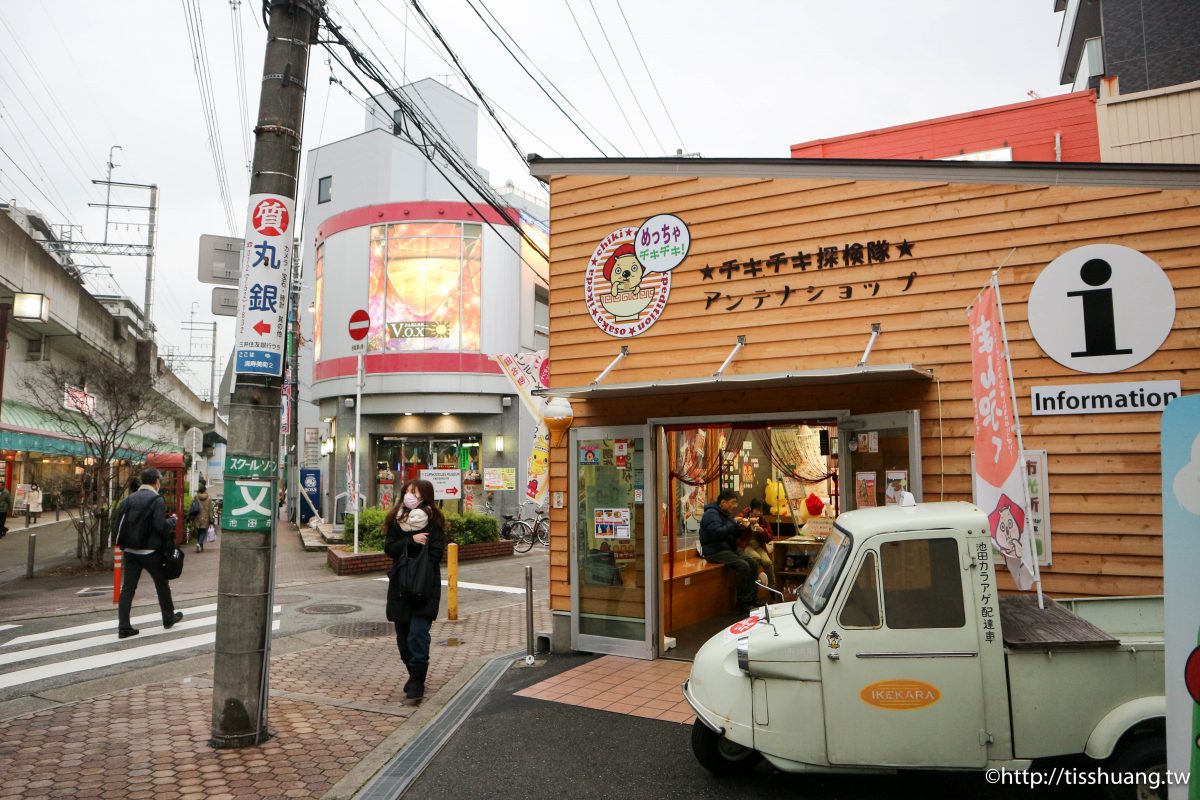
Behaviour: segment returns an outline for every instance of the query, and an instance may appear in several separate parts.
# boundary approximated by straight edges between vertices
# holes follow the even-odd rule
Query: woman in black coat
[[[399,652],[410,676],[404,687],[406,698],[418,699],[424,696],[424,686],[429,664],[430,629],[440,607],[440,564],[446,545],[443,515],[434,503],[434,488],[428,480],[415,480],[405,484],[385,519],[386,538],[385,552],[395,560],[405,553],[410,557],[427,557],[432,563],[432,574],[436,577],[423,595],[423,602],[415,603],[401,595],[396,579],[389,574],[389,589],[386,609],[387,619],[394,622]]]

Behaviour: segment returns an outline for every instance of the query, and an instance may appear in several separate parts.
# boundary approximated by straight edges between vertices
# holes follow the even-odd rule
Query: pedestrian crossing
[[[459,581],[456,586],[460,589],[511,594],[525,594],[524,588]],[[378,581],[388,581],[387,576],[374,579]],[[448,580],[441,580],[441,586],[448,586]]]
[[[169,630],[161,627],[161,614],[157,612],[131,618],[131,623],[140,628],[140,635],[122,640],[117,635],[115,618],[97,622],[19,636],[0,644],[0,690],[57,677],[95,670],[190,649],[210,646],[216,641],[216,603],[181,609],[186,617]],[[9,666],[42,659],[42,664],[15,669]],[[277,617],[272,623],[272,631],[280,629],[280,621]],[[275,617],[281,613],[282,606],[276,605],[272,610]],[[6,625],[0,630],[21,627],[17,625]],[[214,628],[205,632],[188,634],[206,628]],[[100,635],[90,635],[100,631],[106,631]],[[158,639],[146,644],[148,638]]]

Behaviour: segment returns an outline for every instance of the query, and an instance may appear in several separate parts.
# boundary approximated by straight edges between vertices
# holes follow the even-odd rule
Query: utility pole
[[[114,150],[124,150],[120,145],[113,145],[110,149],[107,165],[106,192],[104,237],[103,240],[106,245],[108,241],[109,225],[109,215],[111,204],[112,171],[116,165],[113,159]]]
[[[288,315],[264,304],[288,302],[288,280],[279,270],[290,270],[290,255],[294,248],[294,204],[296,199],[309,47],[316,36],[322,0],[271,0],[250,190],[250,210],[239,300],[238,338],[235,342],[235,385],[231,396],[222,521],[223,536],[219,571],[211,746],[222,748],[250,747],[268,739],[267,718],[276,514],[275,509],[283,352],[275,340]],[[257,350],[249,343],[263,341]]]

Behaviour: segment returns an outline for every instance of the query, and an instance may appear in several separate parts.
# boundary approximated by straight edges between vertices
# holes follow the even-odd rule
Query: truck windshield
[[[851,537],[839,528],[835,527],[834,531],[829,535],[813,567],[799,593],[799,597],[807,608],[813,613],[820,613],[828,602],[852,544]]]

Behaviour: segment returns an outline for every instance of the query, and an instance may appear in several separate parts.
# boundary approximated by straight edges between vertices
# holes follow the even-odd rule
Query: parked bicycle
[[[514,551],[522,553],[530,551],[535,541],[547,547],[549,542],[549,520],[543,507],[537,507],[532,518],[523,518],[518,515],[502,514],[503,522],[501,526],[500,534],[503,539],[510,539],[514,541]],[[485,503],[484,511],[489,514],[494,512],[494,508],[490,500]]]

